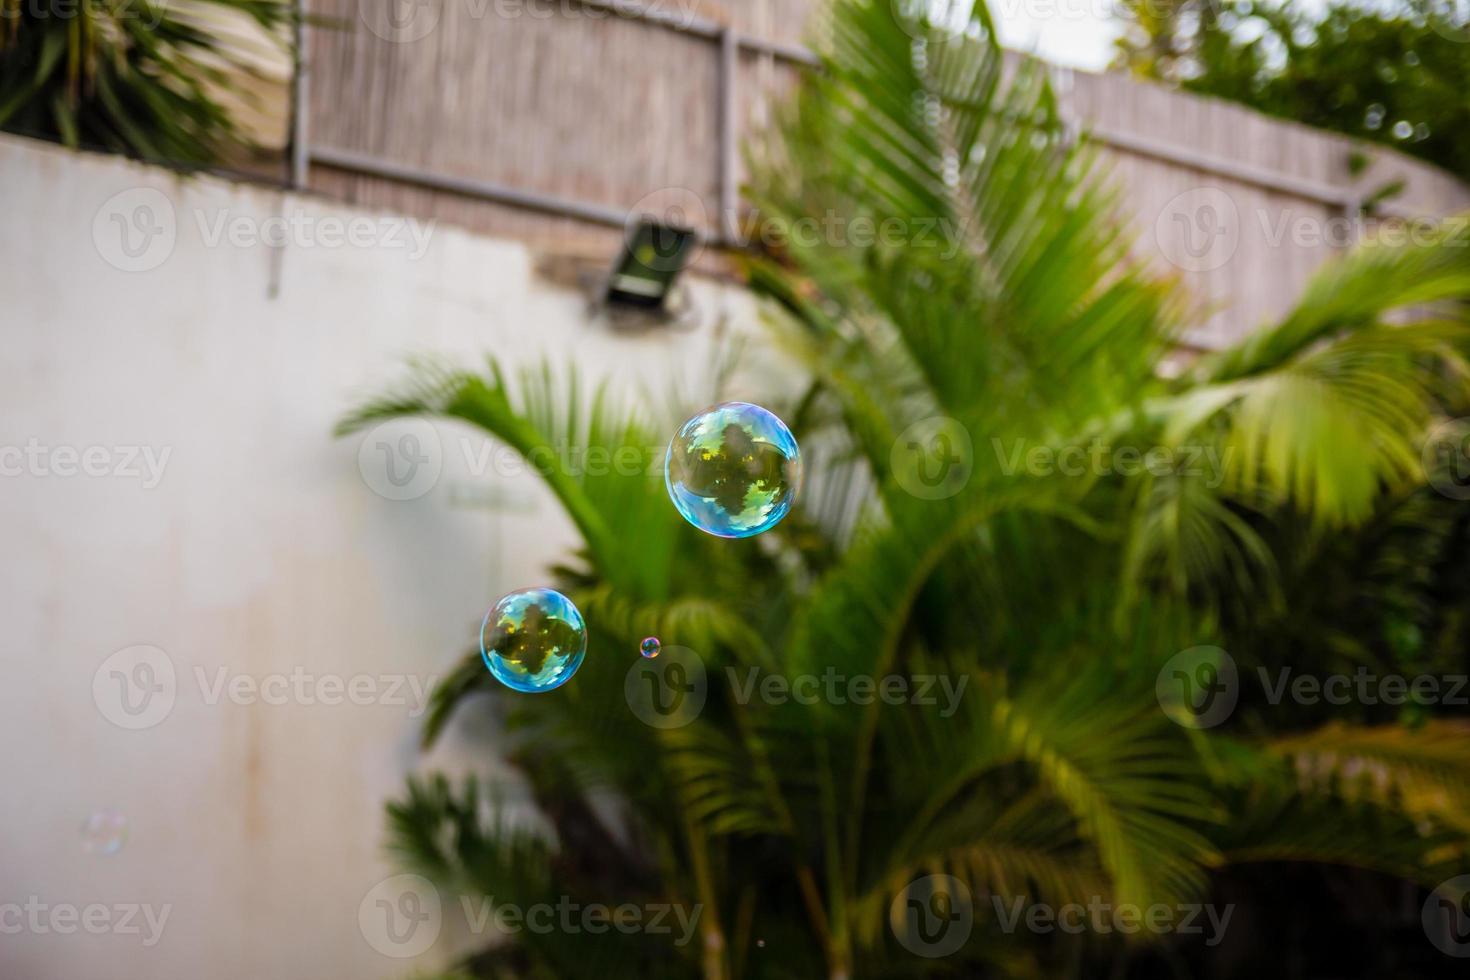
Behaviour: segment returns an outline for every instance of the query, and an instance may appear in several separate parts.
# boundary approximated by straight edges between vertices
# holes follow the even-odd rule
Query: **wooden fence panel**
[[[1123,76],[1060,71],[1058,82],[1070,111],[1103,147],[1125,192],[1125,216],[1138,232],[1137,249],[1165,272],[1179,274],[1201,305],[1191,340],[1204,348],[1228,343],[1291,308],[1310,274],[1332,255],[1357,242],[1397,231],[1375,219],[1355,222],[1356,203],[1394,180],[1405,185],[1386,207],[1387,217],[1444,215],[1470,208],[1470,191],[1446,174],[1396,152],[1289,122],[1272,119],[1238,105],[1141,84]],[[1371,164],[1355,177],[1350,162],[1356,152],[1365,155]]]

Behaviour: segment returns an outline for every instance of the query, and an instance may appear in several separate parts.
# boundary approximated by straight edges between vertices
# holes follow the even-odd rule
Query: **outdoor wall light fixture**
[[[608,282],[606,300],[610,303],[649,309],[662,309],[679,275],[692,257],[698,236],[694,229],[645,219],[630,228]]]

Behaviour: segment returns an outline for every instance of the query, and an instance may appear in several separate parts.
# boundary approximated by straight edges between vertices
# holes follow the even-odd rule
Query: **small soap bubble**
[[[90,814],[81,827],[82,847],[88,853],[106,855],[116,855],[122,848],[126,840],[127,832],[127,818],[117,810],[109,809],[99,809]]]
[[[762,533],[779,523],[789,512],[800,484],[801,463],[798,445],[788,427],[776,416],[762,407],[742,402],[726,402],[684,421],[669,444],[664,475],[669,496],[682,516],[700,530],[720,537],[743,538]]]
[[[481,639],[482,656],[490,672],[502,683],[516,691],[534,693],[553,690],[568,681],[584,661],[587,642],[585,623],[579,611],[567,597],[553,590],[536,588],[516,591],[501,598],[488,612],[482,626]]]
[[[661,641],[656,637],[651,636],[644,639],[640,645],[640,652],[643,657],[648,658],[652,658],[657,656],[661,648]]]

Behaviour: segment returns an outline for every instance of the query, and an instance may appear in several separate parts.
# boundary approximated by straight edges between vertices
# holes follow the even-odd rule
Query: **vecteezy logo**
[[[916,39],[926,39],[934,29],[951,34],[961,34],[966,27],[971,5],[957,0],[891,0],[891,7],[896,21],[901,29]]]
[[[973,444],[968,430],[955,419],[937,416],[918,421],[902,432],[892,447],[890,461],[894,479],[903,490],[920,499],[935,500],[954,496],[967,484],[973,470]]]
[[[372,948],[383,955],[395,958],[407,958],[417,956],[429,949],[437,939],[442,925],[442,907],[438,891],[428,879],[415,874],[400,874],[381,881],[368,891],[360,903],[358,911],[359,931]]]
[[[1422,461],[1427,481],[1441,494],[1452,499],[1461,500],[1470,499],[1470,417],[1443,421],[1430,433],[1423,446]]]
[[[930,5],[929,0],[891,0],[891,5],[895,20],[902,30],[914,37],[921,37],[926,33],[927,9]]]
[[[427,37],[438,26],[443,0],[358,0],[359,18],[373,35],[391,43],[411,43]]]
[[[1184,727],[1199,729],[1214,727],[1227,719],[1233,712],[1239,696],[1238,671],[1234,660],[1225,650],[1212,646],[1198,646],[1183,651],[1170,658],[1159,672],[1156,682],[1156,696],[1162,709],[1171,720]]]
[[[899,942],[904,948],[917,955],[932,958],[947,956],[959,950],[969,938],[973,925],[973,907],[971,893],[961,880],[946,874],[936,874],[913,880],[894,897],[889,910],[890,926]]]
[[[112,196],[95,213],[92,228],[92,238],[99,254],[109,265],[126,272],[144,272],[156,268],[168,259],[175,247],[177,235],[177,220],[173,204],[166,195],[154,188],[140,187],[126,190]]]
[[[640,659],[632,664],[625,677],[624,694],[629,707],[639,719],[652,727],[666,729],[683,727],[698,718],[707,700],[707,677],[702,658],[691,649],[679,646],[663,645],[656,659]]]
[[[107,720],[121,728],[135,730],[150,728],[164,721],[171,712],[176,699],[177,685],[174,665],[166,653],[157,647],[146,645],[135,645],[117,651],[104,660],[95,673],[92,686],[93,699],[98,709]]]
[[[359,470],[366,485],[381,497],[397,501],[415,499],[427,493],[437,484],[442,468],[442,445],[436,430],[426,419],[402,418],[383,422],[368,432],[359,446],[358,459]]]
[[[1203,186],[1188,190],[1172,198],[1159,213],[1154,229],[1156,243],[1163,257],[1174,266],[1187,271],[1202,272],[1220,268],[1232,258],[1239,244],[1241,224],[1235,203],[1228,193],[1217,187]]]
[[[1441,883],[1427,899],[1422,909],[1421,919],[1426,935],[1439,950],[1453,957],[1470,957],[1470,875],[1461,875]]]

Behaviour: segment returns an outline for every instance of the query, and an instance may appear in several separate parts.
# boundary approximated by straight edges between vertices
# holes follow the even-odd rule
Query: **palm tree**
[[[1364,868],[1388,878],[1431,885],[1467,867],[1470,730],[1429,708],[1385,716],[1363,707],[1324,718],[1241,689],[1239,709],[1217,728],[1178,725],[1160,708],[1159,670],[1182,650],[1216,644],[1240,665],[1328,670],[1354,664],[1443,664],[1463,653],[1465,590],[1446,557],[1470,538],[1463,512],[1426,489],[1419,448],[1431,423],[1463,396],[1470,258],[1463,239],[1359,251],[1325,268],[1287,317],[1168,380],[1156,372],[1186,309],[1176,288],[1136,263],[1089,146],[1065,137],[1041,68],[1004,58],[983,5],[956,32],[902,25],[888,2],[837,0],[822,24],[824,70],[807,79],[754,159],[753,200],[775,226],[831,215],[908,235],[805,237],[749,261],[749,281],[770,298],[772,328],[811,379],[776,408],[801,438],[810,478],[798,513],[758,540],[717,541],[683,524],[654,481],[610,472],[544,474],[585,544],[558,578],[586,615],[592,649],[577,679],[551,696],[506,697],[508,753],[556,830],[555,843],[483,819],[483,788],[422,779],[389,809],[396,852],[445,887],[527,905],[568,894],[583,902],[666,901],[701,907],[698,942],[676,948],[665,935],[524,934],[463,964],[474,975],[901,976],[928,969],[1020,976],[1117,970],[1165,943],[1008,934],[994,927],[986,900],[1166,905],[1203,901],[1234,869],[1278,862]],[[672,426],[646,408],[623,408],[605,383],[588,402],[546,366],[511,380],[493,360],[484,374],[420,364],[403,389],[354,411],[341,433],[405,414],[462,419],[535,460],[566,446],[605,451],[661,444]],[[644,634],[695,650],[707,669],[704,710],[683,727],[652,728],[629,711],[623,683]],[[940,675],[966,687],[952,715],[916,703],[801,703],[741,695],[749,676],[831,673],[847,678]],[[912,956],[889,909],[931,873],[968,888],[981,923],[961,951],[934,961]],[[1206,454],[1224,461],[1217,481],[1178,467],[1092,467],[1083,477],[1024,462],[1028,453],[1096,445]],[[439,691],[424,734],[431,743],[466,695],[495,687],[473,651]],[[970,471],[949,496],[913,491],[915,470],[937,448]],[[616,829],[592,805],[608,790],[619,803]],[[956,439],[927,441],[939,417]]]
[[[288,29],[297,18],[291,0],[0,0],[0,128],[59,140],[72,147],[91,146],[159,162],[198,165],[216,164],[252,143],[241,121],[242,110],[260,108],[259,90],[280,83],[268,77],[271,61],[283,61],[289,46]]]

